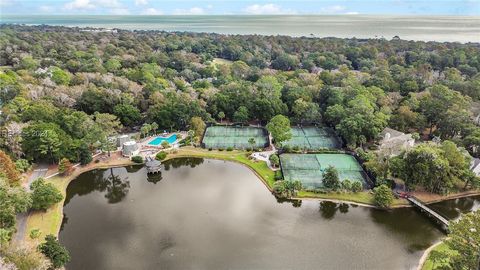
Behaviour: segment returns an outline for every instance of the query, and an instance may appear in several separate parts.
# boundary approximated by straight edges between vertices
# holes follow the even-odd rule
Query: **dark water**
[[[193,15],[189,16],[124,16],[70,15],[55,16],[49,15],[4,15],[0,14],[0,23],[37,24],[106,28],[117,28],[131,30],[155,30],[201,32],[212,32],[224,34],[250,34],[304,36],[352,38],[384,38],[389,39],[398,35],[403,39],[412,40],[435,41],[480,42],[480,21],[478,16],[406,16],[356,15],[255,15],[244,16],[240,15],[235,16],[223,15],[197,16]]]
[[[83,174],[69,185],[64,209],[65,217],[59,240],[71,251],[72,259],[67,269],[287,269],[413,269],[424,250],[444,235],[426,217],[411,209],[400,209],[387,212],[345,204],[311,201],[304,201],[300,204],[278,203],[275,199],[250,170],[238,164],[220,161],[196,159],[178,159],[166,163],[161,176],[147,178],[145,169],[141,167],[131,167],[92,171]],[[479,204],[480,198],[435,205],[448,212],[451,207],[463,212]]]

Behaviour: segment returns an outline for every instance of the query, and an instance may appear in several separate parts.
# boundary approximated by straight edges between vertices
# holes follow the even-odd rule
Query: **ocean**
[[[167,31],[212,32],[224,34],[249,34],[272,35],[304,36],[313,37],[366,38],[383,38],[390,39],[396,36],[406,40],[412,40],[450,42],[480,42],[480,17],[476,16],[389,16],[367,15],[257,15],[253,16],[241,15],[165,16],[75,16],[13,15],[0,15],[0,23],[36,25],[40,24],[70,26],[104,28],[115,28],[129,30],[160,30]]]

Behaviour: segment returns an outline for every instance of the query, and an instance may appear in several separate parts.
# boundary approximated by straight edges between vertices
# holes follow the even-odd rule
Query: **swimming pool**
[[[177,135],[175,134],[172,135],[168,137],[163,137],[159,136],[154,139],[147,144],[156,146],[161,145],[161,144],[163,141],[167,141],[169,144],[173,144],[177,139]]]

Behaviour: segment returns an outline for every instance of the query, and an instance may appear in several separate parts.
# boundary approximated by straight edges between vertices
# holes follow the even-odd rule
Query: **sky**
[[[408,15],[469,15],[480,16],[480,0],[341,0],[336,1],[326,0],[205,0],[0,0],[0,14],[10,14],[27,15],[32,14],[55,15],[231,15],[229,14],[240,15],[315,14],[333,15],[348,14]]]

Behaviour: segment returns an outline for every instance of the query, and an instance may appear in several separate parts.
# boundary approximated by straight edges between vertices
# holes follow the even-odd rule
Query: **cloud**
[[[321,9],[321,13],[332,13],[336,14],[337,13],[341,13],[346,11],[346,7],[344,6],[338,5],[335,5],[331,6],[325,7]]]
[[[259,5],[261,4],[256,4],[248,6],[244,9],[244,12],[248,14],[256,15],[269,14],[291,14],[296,13],[295,11],[288,9],[284,9],[280,6],[275,4],[268,3],[270,4]]]
[[[135,0],[135,5],[139,6],[140,5],[146,5],[148,4],[148,0]]]
[[[39,7],[39,11],[43,13],[49,13],[53,12],[54,8],[54,7],[46,5],[43,5]]]
[[[193,7],[189,9],[175,9],[173,13],[175,15],[201,15],[205,14],[205,10],[203,8],[197,7]]]
[[[64,7],[65,10],[74,10],[72,11],[81,10],[91,10],[101,8],[106,9],[105,12],[116,15],[126,15],[130,13],[128,9],[127,9],[117,0],[75,0],[65,4]]]
[[[356,15],[361,14],[359,12],[351,11],[349,12],[344,13],[347,15]]]
[[[162,11],[154,8],[148,8],[144,10],[143,10],[141,14],[144,15],[162,15],[163,13]]]
[[[110,13],[114,15],[129,15],[130,13],[128,9],[124,8],[115,8],[111,10]]]
[[[68,10],[81,9],[93,9],[97,7],[93,4],[92,4],[90,0],[74,0],[74,1],[66,3],[64,6],[64,8]]]

